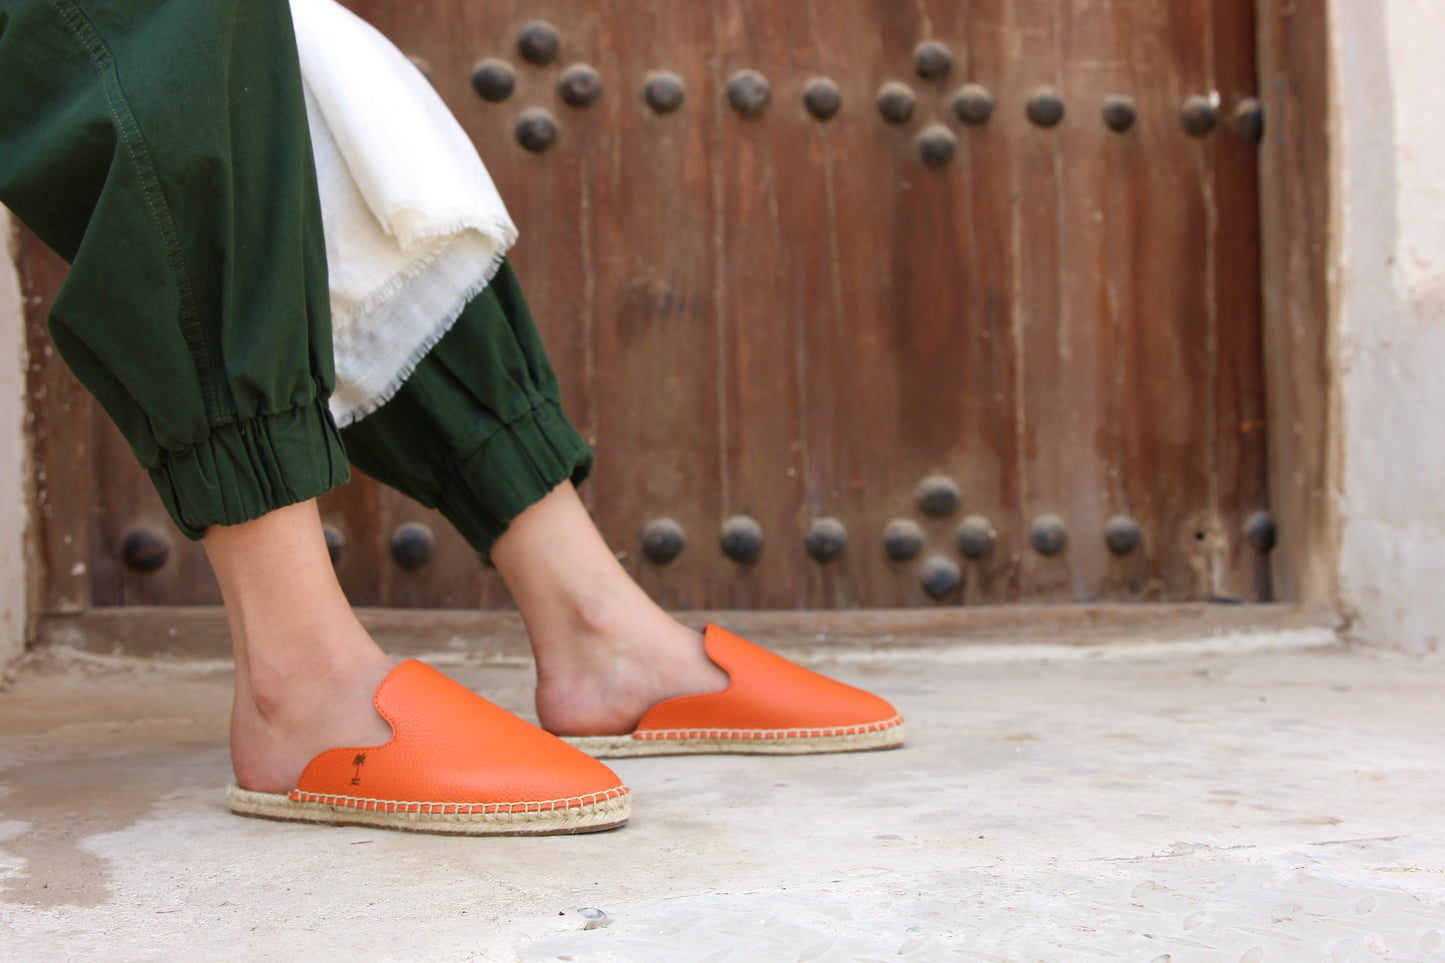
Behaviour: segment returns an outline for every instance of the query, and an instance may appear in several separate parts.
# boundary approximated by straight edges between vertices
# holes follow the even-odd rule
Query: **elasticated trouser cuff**
[[[587,444],[562,413],[557,382],[513,271],[504,262],[489,286],[468,304],[452,328],[420,362],[394,397],[375,411],[341,430],[352,465],[426,506],[440,510],[472,547],[485,555],[517,515],[568,479],[579,484],[590,472],[593,457]]]
[[[287,0],[0,0],[0,200],[72,267],[49,312],[48,326],[57,351],[109,415],[154,483],[180,531],[195,539],[211,524],[236,524],[319,494],[348,477],[343,450],[325,403],[334,385],[325,242],[292,21]]]
[[[463,460],[441,490],[436,507],[478,551],[486,553],[519,514],[567,479],[579,486],[590,473],[593,461],[591,451],[558,408],[549,403],[543,403],[494,433],[475,453]]]
[[[148,472],[169,513],[186,536],[199,539],[208,525],[233,525],[252,520],[275,508],[311,499],[348,480],[349,470],[340,436],[324,399],[302,407],[241,422],[214,427],[206,442],[166,456],[164,462]]]
[[[211,525],[235,525],[321,494],[347,478],[347,456],[360,469],[445,514],[484,553],[517,514],[569,477],[580,482],[591,463],[588,447],[561,415],[558,385],[515,278],[505,263],[388,403],[339,434],[325,404],[335,384],[322,221],[292,21],[287,0],[0,0],[0,199],[72,267],[48,317],[55,348],[118,426],[181,532],[196,539]]]

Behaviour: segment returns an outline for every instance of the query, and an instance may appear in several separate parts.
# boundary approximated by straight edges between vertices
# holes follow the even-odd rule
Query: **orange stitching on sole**
[[[859,735],[885,731],[900,725],[905,721],[900,715],[885,721],[841,728],[804,730],[800,729],[770,730],[718,729],[662,730],[639,730],[631,734],[633,739],[646,741],[692,739],[737,740],[812,739]]]
[[[292,802],[316,804],[390,813],[412,813],[428,815],[458,815],[536,813],[560,811],[598,805],[629,795],[629,790],[624,787],[602,793],[556,800],[489,803],[474,803],[395,801],[305,792],[293,790],[285,796]]]

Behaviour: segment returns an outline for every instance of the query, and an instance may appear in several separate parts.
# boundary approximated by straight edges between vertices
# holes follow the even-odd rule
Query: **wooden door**
[[[1267,600],[1272,527],[1266,502],[1253,7],[1251,0],[840,0],[673,2],[666,0],[356,0],[350,5],[411,54],[475,140],[523,232],[513,258],[562,381],[565,409],[597,450],[597,471],[583,492],[605,535],[643,585],[670,608],[856,608],[1064,601]],[[123,443],[53,358],[41,327],[64,267],[30,239],[20,255],[30,314],[37,498],[46,611],[133,604],[214,604],[218,596],[198,548],[175,535]],[[344,587],[358,605],[498,608],[509,605],[499,580],[438,517],[361,477],[322,502]],[[394,535],[408,522],[427,526],[436,541],[423,565],[407,568],[393,557]]]

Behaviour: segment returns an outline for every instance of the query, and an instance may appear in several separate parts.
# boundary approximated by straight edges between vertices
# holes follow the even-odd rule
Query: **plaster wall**
[[[1445,371],[1445,125],[1445,87],[1439,83],[1441,49],[1445,49],[1445,6],[1437,0],[1333,0],[1331,29],[1335,93],[1335,242],[1331,257],[1337,313],[1336,338],[1341,461],[1336,490],[1341,522],[1340,583],[1343,607],[1363,639],[1424,653],[1445,650]]]
[[[13,234],[9,212],[0,206],[0,669],[24,652],[27,613],[26,532],[28,513],[28,463],[25,440],[25,336],[20,289],[10,246]]]

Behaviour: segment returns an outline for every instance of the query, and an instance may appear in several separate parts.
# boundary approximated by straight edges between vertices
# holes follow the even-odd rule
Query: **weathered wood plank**
[[[1025,388],[1021,360],[1015,349],[1017,249],[1013,242],[1013,218],[1019,195],[1008,186],[1017,148],[1009,130],[1021,121],[1026,97],[1016,72],[1010,0],[971,0],[958,26],[963,63],[958,82],[984,85],[996,101],[991,118],[985,125],[958,125],[961,153],[957,176],[965,193],[963,250],[958,254],[967,288],[967,319],[976,345],[967,375],[956,388],[965,396],[971,429],[952,457],[964,491],[963,514],[983,517],[997,534],[994,549],[979,560],[965,561],[965,601],[971,605],[1015,602],[1027,597],[1021,563],[1027,548],[1029,521],[1024,510],[1024,464],[1018,453]]]
[[[1060,85],[1070,110],[1056,137],[1065,166],[1060,174],[1059,213],[1061,295],[1058,355],[1059,398],[1066,417],[1058,426],[1056,443],[1067,472],[1060,512],[1068,521],[1071,536],[1068,549],[1074,601],[1129,597],[1125,572],[1139,570],[1144,564],[1142,551],[1127,559],[1115,559],[1105,543],[1105,527],[1115,510],[1110,500],[1110,475],[1119,468],[1104,442],[1110,430],[1108,398],[1113,329],[1110,323],[1109,294],[1121,265],[1109,259],[1109,231],[1118,227],[1105,223],[1104,206],[1111,176],[1115,136],[1103,124],[1100,108],[1121,79],[1117,36],[1121,14],[1117,9],[1082,0],[1060,5],[1059,39]]]
[[[1258,0],[1257,39],[1260,96],[1265,108],[1265,132],[1259,155],[1264,326],[1270,504],[1278,525],[1280,546],[1271,557],[1274,597],[1327,607],[1338,603],[1339,520],[1328,493],[1336,449],[1331,426],[1332,368],[1328,268],[1330,148],[1328,130],[1330,115],[1328,32],[1325,4],[1317,0]]]
[[[1216,330],[1214,503],[1217,520],[1214,549],[1216,571],[1214,595],[1251,601],[1270,600],[1271,594],[1267,556],[1249,543],[1243,527],[1251,514],[1268,508],[1264,344],[1261,298],[1258,145],[1238,133],[1235,114],[1245,100],[1258,92],[1253,44],[1256,33],[1253,2],[1233,2],[1213,5],[1214,87],[1220,94],[1220,128],[1211,142],[1212,195],[1216,211],[1211,271],[1217,317]]]
[[[719,22],[740,22],[733,5],[710,12],[692,5],[615,3],[596,13],[605,39],[596,51],[605,82],[613,85],[600,107],[590,178],[589,290],[595,306],[593,395],[596,414],[597,464],[592,494],[603,533],[641,585],[664,604],[685,607],[698,604],[722,572],[717,550],[723,446],[728,443],[725,393],[731,373],[724,368],[729,301],[718,302],[720,288],[729,299],[747,296],[735,290],[719,239],[734,215],[714,166],[734,158],[724,150],[718,64],[713,56]],[[686,546],[676,559],[659,564],[644,557],[641,536],[649,524],[667,519],[682,526]],[[644,101],[643,88],[653,71],[669,71],[682,79],[686,97],[677,111],[659,116]],[[737,58],[748,58],[750,38],[743,29],[734,38]],[[736,167],[747,167],[745,132],[740,132]]]
[[[26,391],[31,403],[29,431],[35,482],[32,518],[36,533],[33,541],[40,553],[32,569],[40,580],[36,593],[43,611],[80,611],[91,604],[91,574],[90,513],[94,491],[90,455],[92,418],[96,417],[93,402],[56,354],[45,327],[47,315],[68,269],[64,262],[27,230],[19,228],[17,267],[23,296],[29,364],[26,377]]]
[[[1063,274],[1064,248],[1062,209],[1066,187],[1065,178],[1073,159],[1063,156],[1060,127],[1044,127],[1005,113],[999,120],[1011,131],[1015,144],[1010,189],[1015,198],[1013,233],[1014,343],[1021,385],[1017,448],[1022,492],[1020,534],[1024,540],[1036,520],[1053,515],[1069,527],[1070,465],[1062,446],[1072,428],[1070,405],[1063,386],[1067,368],[1069,293]],[[1006,85],[1027,104],[1031,91],[1047,87],[1064,99],[1063,24],[1059,5],[1013,0],[1011,30],[1017,47],[1016,72]],[[1020,555],[1025,597],[1042,601],[1071,601],[1077,595],[1070,568],[1077,546],[1067,544],[1052,557],[1036,551],[1023,541],[1013,547]],[[1061,125],[1081,123],[1067,112],[1068,99]],[[1074,529],[1072,540],[1077,543],[1081,534]]]

